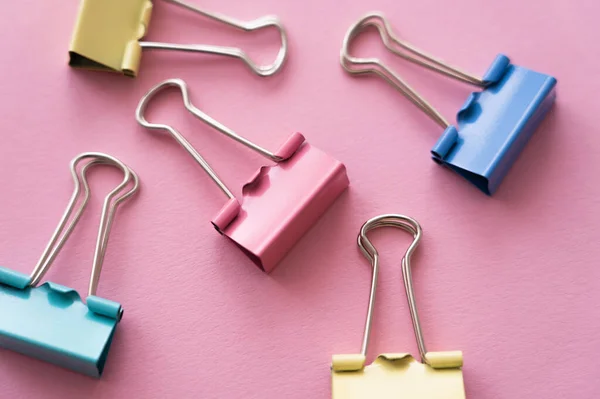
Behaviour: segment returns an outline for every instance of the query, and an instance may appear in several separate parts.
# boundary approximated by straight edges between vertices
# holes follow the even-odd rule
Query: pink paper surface
[[[65,64],[78,2],[23,1],[6,2],[0,15],[1,59],[0,119],[4,130],[0,147],[0,264],[26,273],[33,268],[73,191],[67,163],[81,151],[104,151],[121,159],[141,175],[140,195],[119,210],[108,249],[98,294],[121,302],[125,308],[102,379],[97,381],[6,350],[0,350],[0,398],[330,398],[330,355],[359,351],[369,291],[370,266],[356,248],[355,237],[365,219],[383,213],[404,213],[419,220],[425,237],[413,260],[417,300],[429,350],[464,350],[467,397],[479,399],[557,398],[596,398],[600,387],[600,282],[599,209],[600,131],[597,120],[599,81],[598,2],[436,0],[359,2],[258,0],[250,2],[205,0],[201,6],[243,19],[277,13],[290,34],[289,61],[279,76],[263,79],[252,75],[240,61],[208,56],[167,52],[145,53],[138,79],[104,73],[72,70]],[[339,49],[347,27],[369,10],[384,11],[402,38],[477,75],[483,73],[499,51],[508,54],[515,63],[554,75],[558,80],[558,102],[492,199],[429,159],[429,151],[442,131],[381,79],[349,77],[339,65]],[[152,85],[172,76],[187,80],[196,106],[245,136],[273,149],[292,132],[301,131],[311,143],[347,164],[351,187],[270,276],[259,271],[233,244],[215,232],[209,221],[227,200],[188,155],[171,138],[139,128],[133,116],[138,100]],[[372,234],[383,261],[370,353],[416,351],[400,275],[400,258],[411,238],[401,231],[379,231]],[[176,90],[152,104],[149,119],[175,124],[201,151],[236,193],[263,160],[192,118],[184,110]],[[240,45],[267,63],[278,49],[276,32],[243,35],[157,0],[149,40]],[[120,177],[111,170],[91,172],[93,195],[90,210],[48,274],[50,280],[86,291],[101,200]],[[384,56],[451,121],[472,88]],[[355,48],[358,55],[384,55],[376,34],[370,33]]]

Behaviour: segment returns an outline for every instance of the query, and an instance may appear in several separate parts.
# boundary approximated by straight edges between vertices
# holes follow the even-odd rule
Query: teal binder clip
[[[71,170],[75,185],[74,192],[59,224],[31,275],[0,267],[0,347],[8,349],[58,365],[96,378],[102,374],[116,327],[124,312],[120,304],[96,295],[101,270],[116,209],[125,200],[133,195],[139,187],[138,177],[130,168],[114,157],[99,153],[82,153],[71,162]],[[87,205],[90,195],[87,173],[92,166],[102,164],[118,167],[125,174],[122,182],[104,198],[88,294],[85,304],[77,292],[70,288],[50,282],[39,284],[69,237]],[[88,161],[78,172],[78,164],[84,160]]]
[[[349,29],[344,41],[341,56],[341,62],[344,69],[351,74],[377,74],[399,91],[445,130],[430,152],[435,162],[452,170],[489,195],[494,193],[532,135],[554,103],[556,81],[554,77],[512,64],[506,55],[499,54],[483,77],[471,75],[445,63],[401,40],[394,35],[388,22],[382,14],[370,13],[361,19]],[[352,39],[369,26],[377,28],[387,50],[406,60],[446,76],[480,87],[482,90],[471,94],[457,114],[457,125],[453,126],[436,110],[398,75],[375,58],[357,58],[349,55],[348,49]]]

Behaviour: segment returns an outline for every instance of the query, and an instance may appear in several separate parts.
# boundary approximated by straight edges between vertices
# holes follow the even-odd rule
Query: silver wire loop
[[[139,124],[151,130],[166,130],[194,159],[207,173],[229,199],[234,199],[233,194],[208,163],[184,136],[173,127],[165,124],[152,123],[147,121],[144,115],[147,107],[151,99],[160,92],[168,88],[178,88],[181,92],[184,105],[187,110],[197,118],[227,136],[260,154],[261,155],[275,162],[280,162],[285,159],[250,141],[239,135],[229,128],[217,121],[194,106],[190,101],[187,84],[182,79],[168,79],[155,86],[145,95],[141,99],[136,110],[136,118]]]
[[[372,12],[363,17],[350,27],[345,36],[340,54],[340,61],[343,68],[350,74],[375,74],[381,77],[393,87],[399,91],[441,127],[445,129],[450,125],[446,119],[427,101],[421,96],[403,79],[389,68],[378,58],[362,58],[351,56],[349,52],[349,48],[354,38],[370,26],[376,28],[386,49],[398,56],[408,61],[454,79],[481,87],[485,87],[488,83],[478,76],[472,75],[446,63],[400,39],[394,34],[388,20],[380,12]]]
[[[74,190],[68,205],[58,225],[30,277],[29,286],[36,286],[44,276],[73,231],[89,201],[90,195],[90,188],[87,179],[87,173],[90,168],[96,165],[107,165],[116,167],[122,170],[124,174],[122,182],[106,196],[103,204],[94,256],[92,271],[87,295],[95,295],[97,290],[103,262],[107,247],[109,237],[117,207],[124,201],[132,196],[139,189],[139,180],[136,173],[116,158],[106,154],[90,152],[81,154],[71,161],[70,167],[75,186]],[[79,163],[87,159],[91,159],[78,172],[77,168]],[[82,183],[84,192],[79,207],[75,207],[80,197]],[[132,183],[132,187],[124,191]],[[71,216],[71,221],[67,223]]]
[[[407,216],[396,214],[388,214],[375,217],[364,223],[359,233],[357,242],[359,247],[367,259],[371,262],[372,268],[372,278],[367,316],[365,326],[361,351],[362,356],[366,356],[372,326],[373,314],[379,270],[379,254],[367,236],[369,231],[382,227],[394,227],[403,229],[413,235],[413,240],[402,259],[402,270],[404,283],[413,326],[420,356],[422,363],[429,364],[426,356],[427,352],[419,319],[415,298],[412,281],[410,260],[422,237],[422,231],[421,227],[417,221]]]
[[[265,16],[248,22],[240,21],[230,17],[211,12],[205,11],[193,5],[183,1],[177,0],[163,0],[165,1],[174,4],[218,22],[224,23],[229,26],[246,32],[250,32],[270,27],[277,29],[281,38],[281,47],[273,63],[268,65],[258,65],[242,50],[238,48],[209,45],[192,44],[188,45],[141,41],[140,45],[143,49],[170,50],[220,55],[239,59],[245,63],[254,73],[262,77],[270,76],[278,72],[283,65],[287,57],[288,43],[287,34],[282,24],[278,18],[274,16]]]

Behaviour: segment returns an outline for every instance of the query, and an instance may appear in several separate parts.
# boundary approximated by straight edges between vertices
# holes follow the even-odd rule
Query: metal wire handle
[[[139,189],[139,180],[136,173],[116,158],[106,154],[89,152],[81,154],[71,161],[70,167],[75,186],[74,191],[67,207],[58,225],[30,277],[29,286],[36,286],[44,276],[71,234],[80,218],[90,198],[90,190],[87,175],[88,170],[94,165],[107,165],[114,166],[122,170],[124,174],[122,182],[106,196],[103,205],[95,250],[92,270],[88,292],[88,295],[95,295],[96,293],[110,233],[117,207],[124,201],[132,196]],[[75,211],[77,202],[80,196],[82,182],[84,191],[83,198]],[[79,173],[77,169],[79,163],[87,159],[91,160],[82,167]],[[132,181],[134,185],[128,190],[123,192]],[[74,216],[68,224],[67,222],[74,212]]]
[[[361,228],[357,241],[359,247],[367,259],[369,259],[372,265],[372,278],[367,316],[365,326],[361,351],[362,356],[366,356],[372,326],[373,314],[379,270],[379,254],[367,236],[369,231],[382,227],[394,227],[403,229],[413,235],[413,240],[402,259],[402,270],[404,283],[413,326],[420,356],[421,362],[429,364],[426,356],[427,352],[419,319],[415,298],[412,281],[410,260],[422,237],[422,231],[421,227],[417,221],[407,216],[396,214],[388,214],[375,217],[365,222]]]
[[[164,89],[176,87],[181,91],[183,102],[185,107],[189,112],[202,121],[227,136],[260,154],[261,155],[275,162],[280,162],[285,159],[239,135],[229,128],[217,121],[194,106],[190,101],[187,84],[182,79],[168,79],[153,87],[147,94],[143,96],[136,110],[136,118],[139,124],[151,130],[166,130],[194,159],[207,173],[229,199],[233,199],[234,195],[231,191],[219,177],[209,164],[183,135],[177,131],[174,127],[164,124],[152,123],[147,121],[144,115],[147,107],[150,101],[153,97]]]
[[[375,74],[381,77],[393,87],[399,91],[441,127],[446,129],[450,124],[433,106],[420,95],[403,79],[389,68],[377,58],[364,58],[354,57],[349,54],[349,48],[353,39],[369,27],[375,27],[378,31],[384,45],[392,53],[408,61],[433,71],[469,84],[484,87],[490,84],[479,77],[465,72],[456,67],[452,66],[398,38],[393,32],[387,19],[380,12],[372,12],[363,17],[350,27],[345,36],[340,54],[340,61],[343,68],[350,74]],[[365,68],[356,68],[363,65]]]
[[[240,21],[230,17],[211,12],[205,11],[193,5],[183,1],[177,0],[163,0],[165,1],[174,4],[218,22],[220,22],[237,29],[249,32],[269,27],[273,27],[277,29],[280,34],[281,40],[281,47],[273,63],[268,65],[258,65],[241,49],[233,47],[223,47],[221,46],[193,44],[189,45],[141,41],[140,45],[142,49],[157,50],[170,50],[220,55],[240,59],[256,74],[263,77],[270,76],[278,72],[285,62],[287,55],[288,43],[286,31],[279,19],[274,16],[265,16],[248,22]]]

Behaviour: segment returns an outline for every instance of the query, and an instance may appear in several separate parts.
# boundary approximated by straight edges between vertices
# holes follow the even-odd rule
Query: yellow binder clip
[[[334,355],[332,363],[332,399],[394,399],[398,398],[409,399],[464,399],[465,395],[461,368],[463,363],[462,351],[444,352],[427,352],[416,306],[411,275],[410,258],[418,245],[422,235],[422,229],[416,220],[406,216],[392,214],[379,216],[369,220],[362,226],[358,238],[358,244],[363,253],[371,262],[373,270],[369,302],[361,353],[357,354]],[[365,367],[366,354],[370,335],[379,267],[379,254],[367,237],[367,232],[380,227],[394,227],[403,229],[412,234],[414,238],[402,260],[402,270],[409,307],[420,356],[420,363],[407,353],[380,354],[372,364]]]
[[[240,59],[258,76],[270,76],[279,71],[285,61],[287,53],[287,35],[279,19],[274,16],[266,16],[248,22],[240,21],[216,13],[208,12],[188,3],[178,0],[163,0],[221,23],[248,32],[270,27],[277,28],[281,37],[281,47],[273,63],[269,65],[258,65],[240,48],[193,44],[188,45],[141,41],[147,33],[153,7],[151,0],[82,0],[77,18],[69,51],[69,65],[78,68],[118,72],[131,77],[137,76],[142,55],[142,50],[170,50],[220,55]]]

